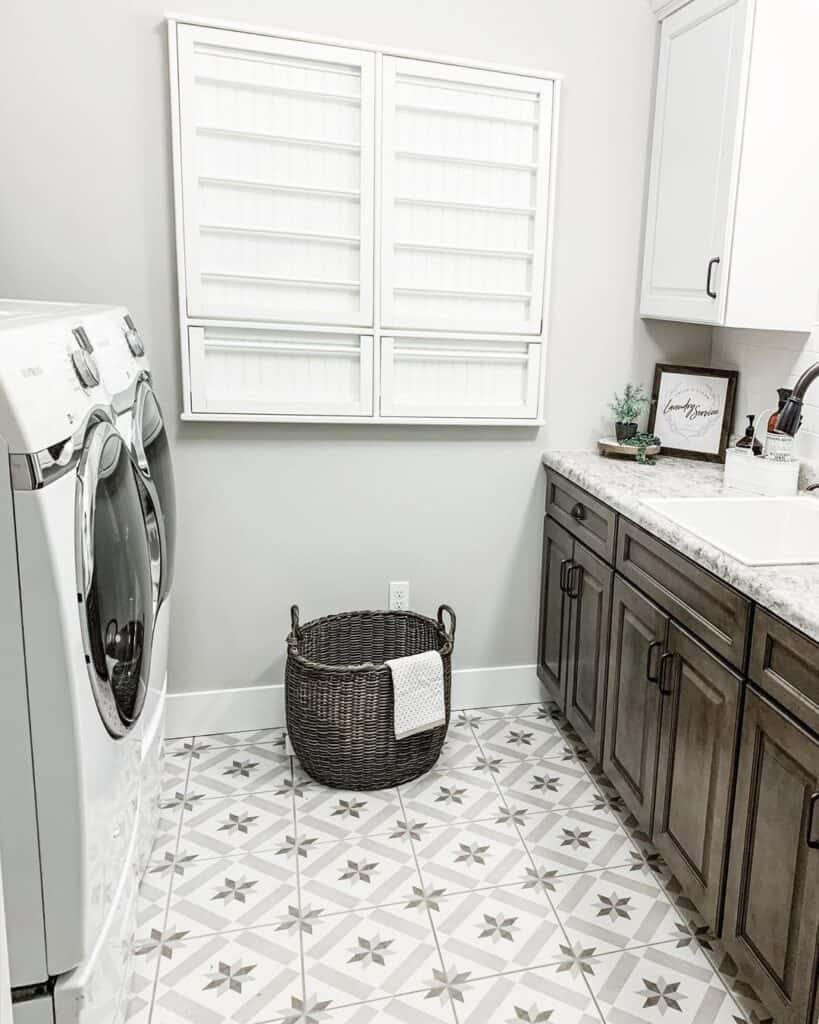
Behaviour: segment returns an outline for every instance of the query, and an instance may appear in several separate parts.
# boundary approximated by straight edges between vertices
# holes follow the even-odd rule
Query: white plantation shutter
[[[385,326],[485,332],[537,333],[541,331],[553,82],[395,57],[383,58],[382,191],[382,320]]]
[[[357,325],[372,324],[374,56],[365,52],[208,28],[179,26],[180,105],[186,284],[189,316]]]
[[[553,185],[553,137],[559,92],[557,80],[391,55],[368,47],[311,41],[169,19],[177,257],[185,419],[531,424],[543,418],[544,305]]]

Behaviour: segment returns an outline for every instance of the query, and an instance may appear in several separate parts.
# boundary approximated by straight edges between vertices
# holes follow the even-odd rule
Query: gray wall
[[[220,688],[279,680],[288,604],[298,600],[306,617],[342,608],[383,605],[389,579],[410,579],[414,606],[429,610],[445,599],[459,611],[459,667],[533,663],[543,487],[539,453],[546,447],[586,447],[607,428],[605,401],[628,377],[647,380],[657,358],[708,362],[711,332],[695,328],[643,324],[636,315],[640,237],[657,25],[645,0],[411,0],[300,0],[189,0],[192,13],[564,73],[551,323],[548,357],[547,426],[543,429],[200,425],[181,424],[165,26],[166,0],[30,0],[5,7],[0,52],[6,86],[0,96],[0,132],[4,153],[0,202],[0,293],[12,296],[128,304],[147,340],[175,449],[181,530],[170,675],[174,691]]]

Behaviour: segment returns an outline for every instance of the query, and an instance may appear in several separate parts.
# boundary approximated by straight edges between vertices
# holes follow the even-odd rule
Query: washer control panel
[[[76,349],[71,354],[71,360],[75,373],[83,388],[88,389],[97,386],[100,382],[100,377],[98,368],[94,357],[91,352],[84,349]]]

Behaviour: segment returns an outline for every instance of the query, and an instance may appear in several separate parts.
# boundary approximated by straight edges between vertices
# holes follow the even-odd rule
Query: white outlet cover
[[[389,610],[405,611],[409,609],[409,596],[410,586],[409,581],[391,581],[389,585]]]

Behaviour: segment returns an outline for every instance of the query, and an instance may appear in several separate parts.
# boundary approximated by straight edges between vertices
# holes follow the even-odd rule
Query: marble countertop
[[[553,469],[734,587],[748,597],[814,639],[819,640],[819,565],[753,566],[746,565],[691,533],[646,504],[644,499],[667,497],[706,497],[724,494],[722,465],[662,456],[653,466],[641,465],[635,462],[603,457],[595,452],[581,451],[547,451],[543,456],[543,463]]]

